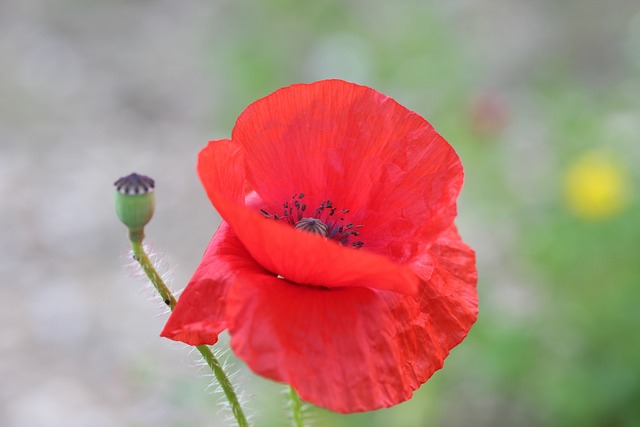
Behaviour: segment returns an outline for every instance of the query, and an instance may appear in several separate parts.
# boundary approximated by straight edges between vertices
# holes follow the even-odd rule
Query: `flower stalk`
[[[236,420],[239,427],[249,427],[248,423],[234,389],[228,377],[225,373],[219,361],[213,354],[210,348],[205,345],[195,346],[213,372],[223,391],[231,407],[232,412]],[[175,308],[176,300],[153,265],[145,251],[141,241],[131,239],[131,244],[134,258],[141,266],[151,282],[171,311]]]
[[[165,303],[172,312],[177,302],[175,298],[167,287],[159,274],[155,269],[151,261],[145,251],[142,242],[132,238],[130,240],[134,259],[138,262],[153,285]]]
[[[134,258],[139,264],[169,309],[173,311],[176,305],[177,301],[152,263],[143,246],[144,232],[144,227],[152,217],[154,209],[154,182],[150,177],[134,174],[121,178],[114,183],[116,187],[116,212],[118,217],[129,230],[129,238]],[[248,423],[232,384],[222,368],[221,364],[206,344],[195,346],[213,372],[223,391],[231,407],[232,412],[239,427],[249,427]]]
[[[198,345],[196,347],[206,362],[213,372],[230,404],[232,412],[240,427],[248,427],[248,423],[240,405],[238,398],[228,377],[225,373],[219,361],[213,354],[210,348],[206,345]]]
[[[294,427],[304,427],[304,415],[302,406],[302,402],[297,393],[293,387],[289,387],[289,398],[292,416],[292,422]]]

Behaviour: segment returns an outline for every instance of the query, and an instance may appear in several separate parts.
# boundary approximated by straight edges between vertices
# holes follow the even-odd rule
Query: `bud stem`
[[[212,371],[221,386],[230,405],[235,418],[239,427],[247,427],[249,426],[231,382],[223,370],[221,365],[208,346],[204,345],[200,345],[196,347]],[[155,269],[144,249],[141,236],[131,236],[131,243],[134,259],[140,264],[147,276],[171,311],[175,308],[176,300],[160,276]]]
[[[220,363],[213,354],[208,346],[204,345],[200,345],[196,347],[213,372],[216,378],[221,386],[226,397],[230,404],[233,414],[237,421],[240,427],[248,427],[248,423],[243,412],[235,392],[231,383],[224,371]]]
[[[161,277],[157,272],[145,251],[141,239],[140,241],[131,239],[131,244],[134,258],[141,266],[149,279],[164,301],[169,307],[172,312],[175,307],[176,302],[175,298],[165,284]]]
[[[135,242],[139,244],[141,244],[141,243],[144,238],[144,231],[143,229],[135,230],[131,230],[130,228],[129,233],[129,238],[132,243]]]

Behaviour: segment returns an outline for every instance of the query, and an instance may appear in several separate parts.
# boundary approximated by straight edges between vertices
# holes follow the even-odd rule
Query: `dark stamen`
[[[357,237],[360,233],[355,230],[364,226],[351,223],[344,225],[340,223],[345,220],[345,216],[335,217],[335,213],[339,211],[343,215],[349,214],[350,210],[346,209],[339,210],[330,199],[322,201],[311,215],[307,217],[302,216],[306,212],[307,204],[299,202],[305,197],[305,193],[295,193],[290,199],[282,204],[282,215],[275,214],[271,214],[264,209],[260,209],[261,214],[266,217],[277,220],[282,220],[291,225],[297,229],[326,237],[338,242],[342,245],[360,248],[364,245],[363,241],[350,242],[351,237]]]

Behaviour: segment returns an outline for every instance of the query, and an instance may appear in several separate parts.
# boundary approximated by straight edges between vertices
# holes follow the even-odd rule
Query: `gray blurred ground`
[[[208,106],[215,97],[205,71],[198,63],[198,29],[206,26],[215,9],[197,3],[193,9],[170,2],[0,2],[0,218],[4,224],[0,246],[0,297],[3,301],[0,357],[0,425],[9,427],[86,426],[216,425],[217,415],[205,405],[206,397],[185,404],[169,400],[181,395],[168,389],[184,382],[182,389],[202,391],[207,382],[190,364],[194,359],[181,348],[157,337],[165,318],[156,303],[147,301],[154,293],[144,290],[144,281],[131,279],[128,268],[126,232],[114,218],[112,181],[135,170],[156,177],[159,202],[153,224],[148,227],[149,242],[165,253],[179,289],[187,280],[218,221],[202,193],[194,169],[196,153],[213,134]]]
[[[164,258],[173,275],[174,290],[185,285],[218,221],[198,182],[194,168],[197,152],[210,139],[228,136],[238,112],[249,102],[287,84],[327,77],[339,77],[373,85],[424,113],[447,95],[447,81],[433,85],[434,100],[420,104],[407,81],[421,80],[411,72],[430,60],[418,52],[389,78],[375,65],[374,44],[406,29],[403,22],[422,3],[412,2],[397,8],[384,2],[348,2],[335,22],[333,12],[342,9],[340,1],[304,9],[286,1],[253,4],[249,2],[101,1],[0,0],[0,224],[0,325],[0,427],[212,426],[225,424],[202,390],[209,382],[192,367],[187,349],[157,337],[166,317],[141,280],[134,280],[126,267],[127,239],[112,210],[112,181],[135,170],[157,179],[157,211],[147,231],[148,241]],[[472,65],[466,83],[514,91],[517,100],[522,82],[544,66],[553,73],[553,59],[570,52],[576,78],[606,86],[620,77],[619,57],[640,59],[640,18],[635,1],[617,1],[615,7],[606,2],[456,1],[438,9],[434,21],[443,22],[464,48],[461,54]],[[478,250],[481,266],[496,262],[498,242],[484,239],[496,230],[468,230],[468,240]],[[278,414],[268,397],[253,403],[263,415]],[[268,69],[258,57],[261,45],[277,65]],[[247,379],[250,394],[269,385]],[[474,221],[461,210],[462,228]],[[270,425],[261,415],[257,425]]]

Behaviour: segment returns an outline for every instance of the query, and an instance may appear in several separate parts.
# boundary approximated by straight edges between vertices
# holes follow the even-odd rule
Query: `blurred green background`
[[[166,318],[151,291],[126,268],[127,236],[113,214],[111,183],[132,170],[156,178],[158,209],[146,235],[175,290],[185,285],[219,220],[201,189],[194,170],[196,154],[209,139],[229,137],[235,119],[248,103],[290,83],[337,77],[373,87],[427,118],[459,152],[467,173],[457,220],[462,234],[478,253],[480,317],[467,339],[411,401],[390,409],[343,417],[314,407],[308,411],[318,426],[640,426],[640,226],[638,204],[640,149],[640,4],[635,0],[584,0],[322,1],[192,1],[0,0],[0,219],[4,225],[0,241],[0,322],[0,425],[10,427],[211,426],[228,424],[203,390],[210,380],[190,365],[198,359],[182,346],[156,337]],[[255,426],[286,426],[285,396],[278,392],[282,387],[255,377],[230,356]]]

